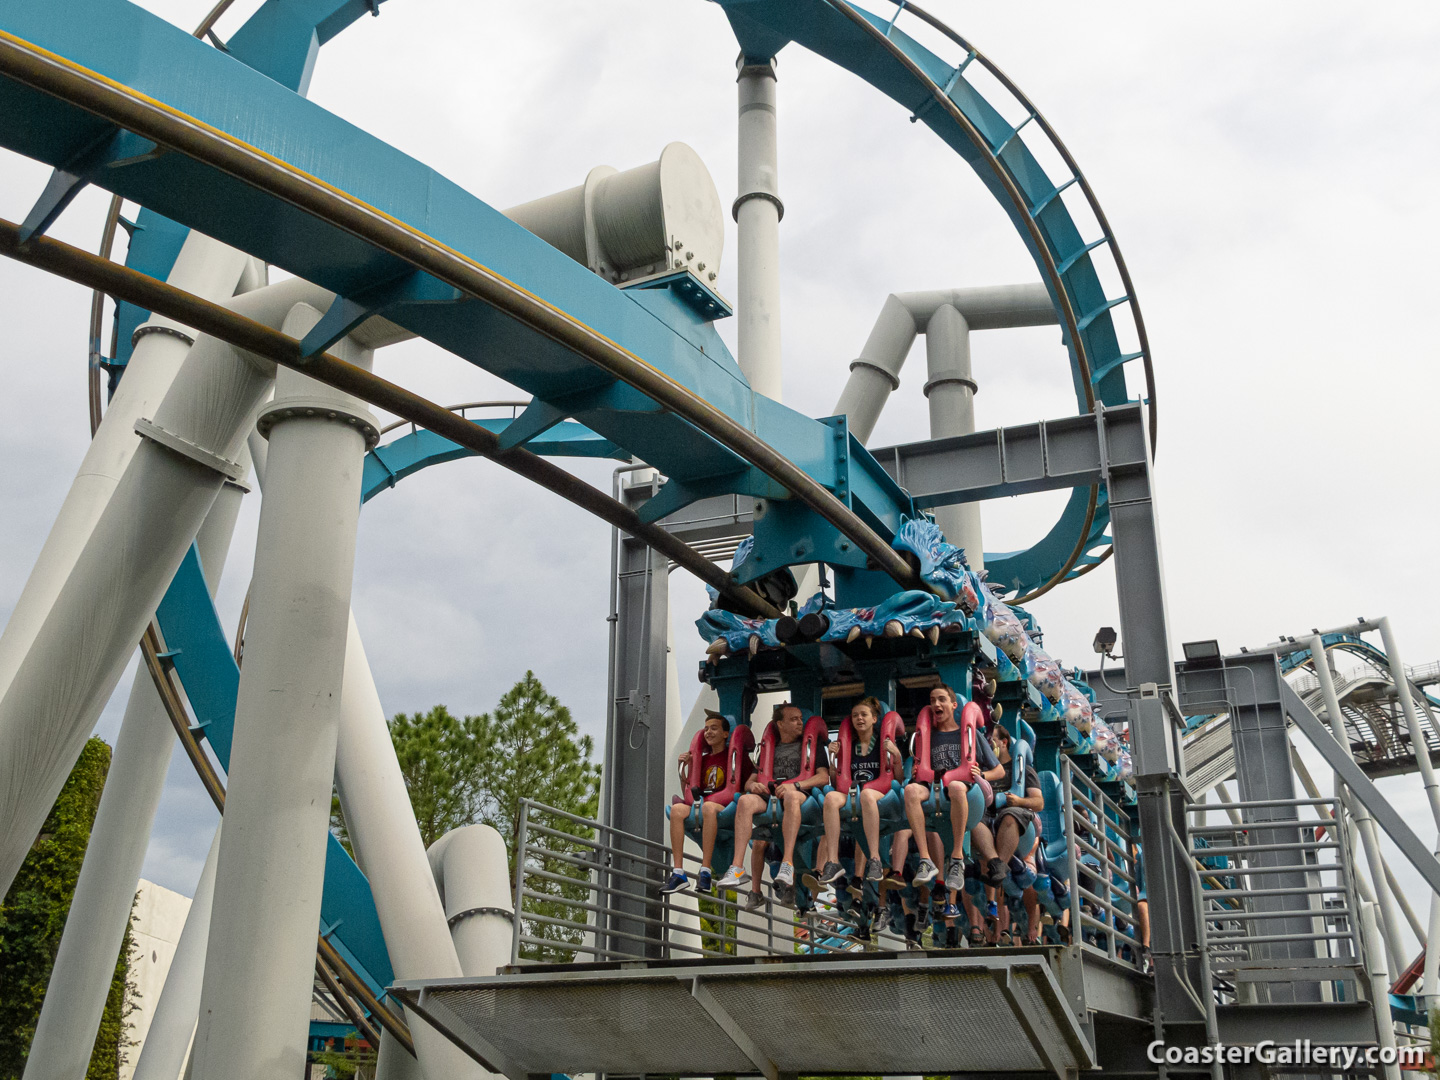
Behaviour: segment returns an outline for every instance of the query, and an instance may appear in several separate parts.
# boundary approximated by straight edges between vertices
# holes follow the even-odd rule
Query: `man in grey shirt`
[[[750,780],[738,801],[734,821],[734,864],[717,883],[717,888],[737,888],[749,882],[752,889],[745,902],[748,910],[758,909],[764,903],[760,888],[767,844],[757,840],[751,859],[751,873],[746,875],[742,863],[746,845],[750,843],[755,816],[768,810],[772,796],[779,799],[782,810],[781,832],[783,844],[781,864],[774,880],[776,886],[788,891],[794,884],[794,849],[802,821],[802,808],[813,789],[825,787],[829,778],[823,757],[818,757],[813,773],[805,779],[799,779],[804,763],[804,715],[799,707],[787,702],[775,707],[774,716],[777,732],[773,763],[773,781],[767,784],[757,776]]]

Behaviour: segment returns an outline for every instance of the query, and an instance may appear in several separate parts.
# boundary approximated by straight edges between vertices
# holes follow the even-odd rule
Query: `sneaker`
[[[791,908],[795,907],[796,890],[793,884],[786,884],[780,883],[773,885],[773,899],[776,904],[783,907]]]
[[[716,887],[723,889],[737,889],[749,883],[750,877],[741,867],[732,865],[727,871],[716,883]]]
[[[882,885],[888,889],[903,888],[906,884],[902,873],[891,868],[885,871],[882,881]]]
[[[951,859],[946,876],[946,888],[958,892],[964,888],[965,880],[965,870],[963,861],[959,859]]]
[[[942,917],[947,919],[952,918],[958,918],[961,909],[955,903],[946,903],[942,911]]]
[[[985,918],[988,920],[998,919],[998,906],[996,901],[988,901],[985,907]]]
[[[765,902],[764,898],[761,893],[754,891],[750,891],[747,895],[744,904],[744,910],[748,912],[755,912],[763,909]]]
[[[891,915],[888,906],[881,908],[876,918],[874,929],[875,936],[877,936],[883,933],[890,927],[891,921]]]
[[[788,862],[782,862],[778,870],[774,875],[773,880],[775,884],[789,887],[793,887],[795,874],[793,865]]]
[[[703,893],[707,893],[711,892],[712,886],[712,877],[710,869],[702,869],[699,873],[698,878],[697,891]]]
[[[811,892],[812,896],[818,896],[825,888],[814,873],[806,873],[803,875],[801,880],[803,885]]]
[[[883,874],[883,867],[878,859],[871,859],[867,865],[865,875],[865,881],[870,882],[878,883],[882,880]]]
[[[853,880],[845,886],[845,891],[857,901],[863,900],[863,885],[858,881]]]
[[[691,886],[687,875],[680,871],[675,871],[670,876],[661,890],[662,894],[672,894],[686,890]]]
[[[842,866],[837,862],[826,862],[817,880],[823,885],[832,885],[839,881],[845,876]]]
[[[1008,871],[1003,861],[998,858],[993,858],[988,861],[985,879],[986,884],[999,887],[1004,884],[1008,876]]]
[[[913,881],[918,885],[927,885],[938,876],[939,872],[934,863],[928,859],[920,859]]]

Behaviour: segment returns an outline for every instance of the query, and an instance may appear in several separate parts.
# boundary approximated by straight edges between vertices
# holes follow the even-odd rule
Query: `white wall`
[[[134,991],[132,998],[134,1009],[127,1019],[131,1027],[128,1033],[132,1041],[119,1072],[121,1080],[130,1080],[172,962],[192,899],[143,879],[139,883],[132,921],[132,943],[130,978]]]

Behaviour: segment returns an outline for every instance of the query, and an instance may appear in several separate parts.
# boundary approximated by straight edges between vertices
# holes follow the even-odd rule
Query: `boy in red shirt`
[[[700,763],[693,762],[689,749],[678,758],[681,765],[690,765],[691,785],[699,789],[701,795],[702,859],[697,891],[708,892],[711,886],[711,863],[718,827],[718,815],[730,801],[727,792],[730,722],[724,715],[708,710],[703,730],[705,748]],[[685,825],[689,813],[677,811],[681,804],[671,810],[670,827],[674,870],[661,891],[666,894],[678,892],[688,888],[691,883],[683,868]],[[741,754],[741,787],[753,770],[753,765],[747,755]]]

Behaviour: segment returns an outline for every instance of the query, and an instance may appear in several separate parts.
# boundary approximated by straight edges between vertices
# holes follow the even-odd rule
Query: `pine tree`
[[[531,670],[503,696],[493,713],[467,719],[476,736],[483,769],[477,779],[479,820],[494,827],[505,838],[513,885],[522,799],[536,801],[577,816],[593,819],[598,811],[600,768],[590,760],[595,748],[591,736],[581,736],[569,710],[547,691]]]

